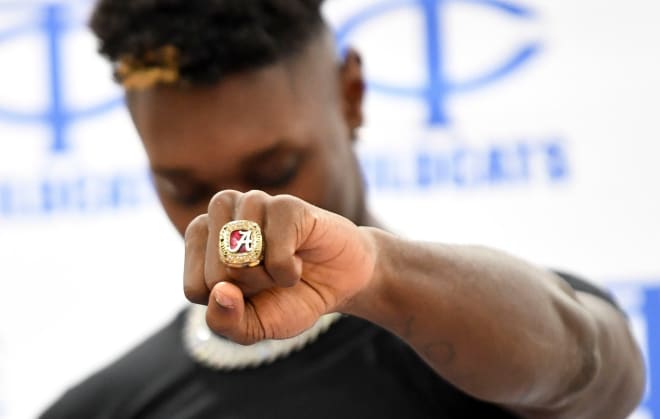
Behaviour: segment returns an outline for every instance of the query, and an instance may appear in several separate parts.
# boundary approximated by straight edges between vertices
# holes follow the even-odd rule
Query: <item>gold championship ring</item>
[[[219,255],[221,262],[228,266],[235,268],[254,267],[260,264],[264,256],[264,249],[263,238],[260,227],[257,223],[246,220],[237,220],[226,223],[219,232]]]

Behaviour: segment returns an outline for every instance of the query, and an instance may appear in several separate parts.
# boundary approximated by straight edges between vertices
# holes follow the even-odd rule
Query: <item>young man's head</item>
[[[100,39],[100,51],[113,62],[116,79],[126,88],[128,108],[144,144],[151,165],[158,194],[171,220],[182,234],[191,219],[204,212],[213,193],[225,189],[260,189],[272,194],[289,193],[360,223],[366,222],[362,180],[351,145],[355,131],[362,122],[361,102],[364,89],[358,56],[349,52],[340,63],[337,59],[332,37],[320,14],[321,0],[99,0],[90,25]]]

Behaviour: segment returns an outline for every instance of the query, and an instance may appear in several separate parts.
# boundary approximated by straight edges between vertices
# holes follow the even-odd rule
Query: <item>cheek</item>
[[[358,224],[361,222],[363,207],[363,189],[362,185],[363,181],[357,158],[350,145],[346,144],[343,153],[335,152],[335,158],[330,162],[331,166],[329,170],[332,176],[329,180],[328,189],[328,194],[334,203],[334,207],[333,211],[349,219]]]
[[[315,205],[348,218],[353,218],[355,210],[354,170],[351,164],[352,155],[345,156],[337,150],[327,150],[310,164],[310,169],[304,177],[306,197],[300,197]]]

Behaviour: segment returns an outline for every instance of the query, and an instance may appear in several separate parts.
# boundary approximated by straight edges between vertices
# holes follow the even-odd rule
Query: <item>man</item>
[[[332,37],[320,15],[320,0],[100,0],[91,24],[100,39],[101,51],[112,61],[118,81],[125,87],[128,108],[146,149],[158,194],[168,216],[185,239],[184,291],[195,305],[139,347],[65,395],[43,417],[209,418],[322,417],[559,418],[625,418],[639,402],[643,387],[643,363],[623,315],[603,292],[576,278],[547,271],[493,249],[406,241],[379,228],[366,209],[362,178],[352,144],[362,120],[361,110],[364,87],[358,55],[353,50],[337,61]]]

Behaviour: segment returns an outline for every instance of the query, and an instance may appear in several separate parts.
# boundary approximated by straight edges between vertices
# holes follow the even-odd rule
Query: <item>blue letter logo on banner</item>
[[[50,148],[53,153],[61,153],[67,151],[68,145],[66,139],[68,126],[77,119],[93,117],[110,110],[122,103],[121,98],[114,98],[84,109],[68,109],[64,100],[64,88],[61,57],[63,36],[69,31],[79,26],[80,22],[71,22],[67,15],[67,7],[63,4],[50,4],[35,9],[38,13],[34,21],[6,30],[0,30],[0,43],[7,42],[34,31],[39,31],[43,33],[46,39],[48,59],[48,81],[50,101],[46,110],[30,113],[20,112],[7,109],[0,103],[0,118],[14,122],[32,124],[45,124],[50,127],[52,138]]]
[[[645,402],[645,406],[653,413],[654,417],[660,416],[660,392],[657,387],[660,386],[660,365],[656,364],[660,361],[660,326],[658,322],[660,319],[660,288],[648,288],[645,293],[644,312],[647,324],[648,358],[648,381],[650,386]]]
[[[419,97],[427,103],[429,124],[439,126],[447,125],[450,119],[446,107],[447,100],[451,95],[475,90],[500,79],[517,69],[537,53],[541,46],[539,42],[530,42],[522,46],[511,56],[506,58],[501,64],[477,77],[468,80],[458,81],[450,80],[445,72],[445,57],[443,53],[443,12],[449,2],[471,3],[481,5],[520,19],[531,19],[534,15],[531,10],[502,0],[391,0],[381,2],[367,8],[346,21],[336,30],[339,47],[345,47],[351,32],[366,22],[381,15],[404,8],[417,8],[422,11],[425,21],[427,79],[423,86],[394,86],[376,81],[369,81],[369,87],[374,90],[393,95]]]

